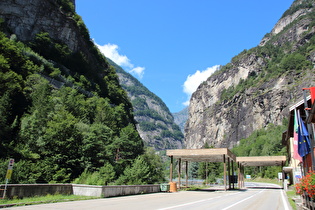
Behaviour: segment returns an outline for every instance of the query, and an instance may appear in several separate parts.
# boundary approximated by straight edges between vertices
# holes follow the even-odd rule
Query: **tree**
[[[160,156],[156,154],[156,152],[153,148],[149,147],[150,148],[146,148],[146,150],[144,154],[142,155],[149,168],[150,174],[152,174],[148,177],[147,182],[148,184],[152,184],[164,181],[165,180],[164,175],[163,165],[162,160]]]
[[[82,123],[79,123],[76,125],[82,135],[81,156],[82,167],[89,170],[95,170],[103,166],[107,162],[112,160],[113,163],[113,158],[109,156],[108,151],[107,153],[106,147],[110,144],[113,137],[113,132],[110,128],[103,124],[97,123],[90,125]]]
[[[149,165],[148,165],[143,156],[139,156],[138,159],[137,157],[131,167],[129,166],[125,169],[123,175],[122,174],[116,182],[116,183],[120,185],[122,184],[133,185],[137,185],[148,184],[148,179],[150,178],[151,174]]]
[[[139,155],[143,154],[144,150],[143,146],[143,142],[141,138],[133,125],[129,124],[128,126],[120,130],[119,136],[115,137],[113,142],[108,146],[111,155],[114,159],[117,164],[117,169],[118,173],[119,173],[124,170],[127,166],[131,164],[134,159]]]

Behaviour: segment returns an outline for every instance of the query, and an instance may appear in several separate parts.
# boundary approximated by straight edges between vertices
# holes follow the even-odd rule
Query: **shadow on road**
[[[270,187],[268,186],[262,186],[264,187],[260,186],[250,186],[252,187],[247,187],[245,188],[252,189],[270,189],[281,190],[284,188],[271,186]]]
[[[206,192],[215,192],[220,191],[224,192],[225,190],[221,188],[206,188],[208,189],[203,189],[189,190],[187,191],[197,191],[201,192],[199,191]],[[229,191],[247,191],[247,189],[229,189],[231,190],[226,190]]]

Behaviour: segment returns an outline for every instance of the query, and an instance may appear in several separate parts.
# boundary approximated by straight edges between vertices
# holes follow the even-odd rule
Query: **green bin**
[[[169,192],[170,188],[170,185],[166,183],[162,184],[160,184],[160,190],[163,192]]]

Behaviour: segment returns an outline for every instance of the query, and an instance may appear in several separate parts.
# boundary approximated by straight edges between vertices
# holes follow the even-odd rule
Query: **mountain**
[[[120,86],[118,77],[115,70],[100,52],[91,39],[88,31],[80,16],[75,13],[74,0],[40,0],[24,1],[0,0],[0,7],[0,147],[0,175],[4,178],[8,158],[15,158],[15,170],[12,183],[41,183],[45,182],[62,183],[69,182],[84,173],[95,173],[101,168],[116,179],[131,165],[138,156],[144,154],[144,144],[136,128],[132,105],[125,90]]]
[[[307,87],[314,86],[315,82],[314,72],[315,54],[315,39],[314,35],[315,31],[314,27],[315,23],[314,0],[296,0],[284,14],[274,27],[270,33],[267,33],[258,46],[244,51],[232,58],[231,62],[227,64],[201,84],[191,97],[189,109],[189,118],[186,124],[185,131],[185,143],[187,148],[200,148],[207,143],[211,146],[218,147],[226,147],[231,148],[239,143],[240,139],[247,138],[254,131],[262,128],[266,128],[268,124],[281,125],[283,119],[287,116],[289,105],[302,96],[302,88]]]
[[[185,108],[179,112],[175,113],[172,113],[172,114],[174,118],[175,123],[179,126],[182,132],[184,133],[185,125],[188,119],[188,107]]]
[[[118,75],[121,86],[126,90],[133,106],[135,120],[137,121],[137,129],[141,137],[144,141],[147,146],[153,147],[157,150],[173,149],[182,148],[183,144],[184,136],[177,124],[174,123],[174,119],[168,108],[165,104],[160,98],[150,91],[144,86],[135,78],[130,74],[125,71],[119,66],[109,59],[110,64],[114,66]]]

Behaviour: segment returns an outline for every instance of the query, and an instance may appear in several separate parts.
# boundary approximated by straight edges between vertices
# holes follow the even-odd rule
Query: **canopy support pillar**
[[[188,188],[188,161],[185,161],[186,165],[185,170],[186,170],[185,172],[186,176],[185,174],[186,178],[186,188]]]
[[[224,169],[224,173],[223,177],[224,175],[223,179],[224,183],[224,188],[226,192],[227,189],[227,184],[226,180],[227,182],[226,177],[226,168],[227,170],[226,163],[226,158],[224,154],[223,157]]]
[[[173,156],[170,156],[171,160],[170,165],[170,180],[169,178],[170,182],[172,182],[173,172]]]
[[[178,165],[178,189],[180,189],[181,185],[181,158],[179,158],[178,162],[179,160]]]

